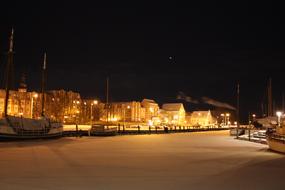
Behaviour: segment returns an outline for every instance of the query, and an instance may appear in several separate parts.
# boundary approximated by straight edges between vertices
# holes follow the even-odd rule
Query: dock
[[[129,127],[119,126],[121,127],[117,127],[117,135],[133,135],[154,134],[161,134],[178,133],[197,132],[216,131],[227,130],[230,128],[220,127],[169,127],[159,127],[151,126],[153,127],[147,126],[131,126],[133,127],[127,126]],[[76,129],[76,125],[64,125],[64,129],[63,136],[90,136],[89,132],[91,127],[90,125],[78,125]]]

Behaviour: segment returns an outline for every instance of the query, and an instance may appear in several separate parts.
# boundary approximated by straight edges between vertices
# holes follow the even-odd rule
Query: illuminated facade
[[[184,107],[182,103],[166,103],[168,104],[163,104],[162,107],[161,114],[163,118],[162,117],[162,121],[168,123],[168,124],[179,125],[185,125],[185,111]]]
[[[216,119],[212,114],[210,110],[208,111],[196,111],[192,112],[188,120],[187,119],[187,123],[189,123],[189,124],[194,126],[195,125],[203,126],[207,126],[215,124],[217,121]]]
[[[108,121],[112,121],[117,122],[115,121],[126,122],[139,122],[143,121],[144,115],[144,110],[141,106],[141,104],[140,102],[132,101],[130,102],[113,102],[108,106],[110,107],[105,106],[104,113],[102,120],[107,120],[107,115],[108,117]]]
[[[33,92],[26,92],[14,91],[10,91],[10,97],[8,103],[8,111],[7,109],[8,115],[17,116],[21,116],[31,118],[32,104],[32,100]],[[1,116],[2,118],[4,111],[5,97],[6,93],[5,90],[1,89],[0,90],[0,112],[2,113]]]
[[[143,99],[143,101],[141,103],[142,108],[144,108],[144,120],[145,122],[152,121],[154,119],[159,117],[159,105],[153,100],[147,99]]]
[[[45,115],[54,120],[62,121],[66,120],[72,122],[76,119],[77,116],[82,112],[80,102],[81,104],[80,93],[75,93],[71,91],[55,90],[46,92],[45,101],[45,106],[44,111]],[[42,97],[41,93],[33,92],[29,92],[24,88],[19,88],[19,91],[10,91],[10,94],[8,102],[8,115],[17,116],[22,116],[26,118],[37,118],[41,116],[42,108]],[[0,112],[3,113],[4,111],[5,94],[6,94],[5,90],[0,89]],[[1,113],[1,118],[3,115]]]
[[[45,104],[45,114],[52,119],[60,121],[69,122],[73,122],[79,119],[82,112],[82,101],[79,93],[73,92],[74,91],[56,90],[51,90],[46,93]],[[41,100],[42,99],[38,99],[39,101],[40,104]]]

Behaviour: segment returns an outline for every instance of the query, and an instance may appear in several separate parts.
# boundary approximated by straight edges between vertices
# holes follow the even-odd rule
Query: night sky
[[[95,1],[78,1],[74,4],[70,1],[63,1],[55,3],[40,1],[13,1],[13,3],[1,2],[0,11],[1,24],[0,29],[1,72],[2,71],[8,44],[9,32],[13,26],[15,30],[15,59],[16,81],[19,81],[20,73],[26,72],[29,90],[40,90],[40,68],[43,57],[43,52],[47,50],[48,62],[48,89],[63,89],[77,91],[84,97],[97,97],[104,100],[105,92],[105,82],[107,75],[110,79],[110,92],[112,101],[138,100],[145,98],[151,98],[160,103],[167,102],[176,102],[176,96],[180,91],[195,99],[199,99],[204,96],[235,106],[236,98],[236,83],[240,81],[241,111],[244,118],[250,112],[260,112],[260,103],[265,97],[266,86],[268,78],[272,77],[274,101],[280,108],[282,91],[285,91],[283,74],[285,70],[285,44],[282,13],[281,6],[268,3],[243,4],[206,2],[191,4],[179,4],[175,1],[162,3],[122,2],[101,4]],[[184,103],[188,111],[199,108],[208,109],[207,104]]]

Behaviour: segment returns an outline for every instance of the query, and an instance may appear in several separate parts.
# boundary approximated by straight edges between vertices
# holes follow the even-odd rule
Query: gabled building
[[[165,121],[169,120],[168,121],[168,124],[181,125],[185,125],[185,111],[184,107],[182,103],[167,103],[162,105],[162,112],[160,113],[164,113],[165,117],[161,119]]]
[[[195,125],[200,126],[207,126],[215,124],[217,121],[216,119],[212,114],[210,110],[208,111],[196,111],[192,112],[190,116],[190,120],[188,120],[189,124],[195,126]]]
[[[143,99],[142,103],[141,101],[141,105],[144,109],[144,115],[145,113],[144,120],[146,122],[147,122],[153,119],[153,118],[157,118],[159,115],[159,105],[153,100],[147,99]]]

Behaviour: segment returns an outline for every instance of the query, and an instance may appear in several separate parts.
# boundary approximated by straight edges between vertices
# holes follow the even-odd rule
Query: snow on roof
[[[182,108],[180,107],[184,108],[182,103],[166,103],[168,104],[163,104],[162,107],[163,110],[170,111],[178,111]]]
[[[142,102],[157,103],[153,100],[149,99],[143,99]]]
[[[278,124],[277,121],[277,117],[273,116],[269,117],[268,117],[257,119],[257,122],[261,124],[265,127],[269,127],[273,125],[277,125]]]

